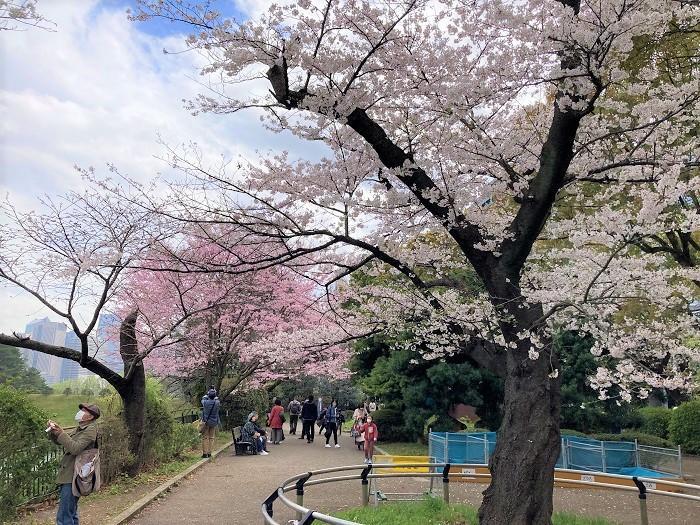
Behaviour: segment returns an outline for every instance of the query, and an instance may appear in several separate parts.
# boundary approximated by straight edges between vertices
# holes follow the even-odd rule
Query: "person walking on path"
[[[258,416],[257,412],[254,411],[249,414],[246,422],[241,431],[241,441],[254,443],[256,452],[261,455],[268,455],[266,447],[265,431],[257,424]]]
[[[302,432],[302,437],[306,435],[307,443],[311,443],[314,441],[315,433],[315,423],[318,418],[318,409],[314,401],[313,395],[310,395],[309,397],[302,407],[301,415],[303,427]]]
[[[297,425],[300,413],[301,413],[302,405],[296,398],[295,395],[288,405],[287,410],[290,419],[289,424],[290,432],[291,436],[296,434]]]
[[[202,409],[202,414],[201,421],[203,422],[202,437],[202,458],[206,458],[211,457],[211,453],[215,436],[216,428],[220,422],[219,414],[220,406],[220,401],[217,396],[217,392],[214,388],[210,388],[206,395],[201,399]]]
[[[353,420],[355,424],[360,423],[364,424],[366,416],[367,416],[367,412],[364,406],[364,404],[359,404],[357,408],[354,410],[353,415]]]
[[[98,432],[96,420],[100,415],[100,410],[98,406],[93,404],[79,404],[79,410],[75,416],[78,426],[68,434],[59,425],[51,420],[48,421],[48,435],[51,440],[63,447],[64,454],[60,464],[56,478],[56,482],[59,486],[59,504],[56,517],[57,525],[79,525],[78,508],[79,497],[74,495],[72,489],[76,458],[80,453],[89,448],[96,448]]]
[[[283,429],[284,415],[283,417],[284,409],[281,405],[281,400],[277,398],[275,400],[269,416],[271,431],[271,437],[273,444],[280,444],[283,438]]]
[[[309,401],[309,397],[307,397],[302,404],[301,410],[300,413],[300,417],[302,424],[302,430],[301,435],[298,439],[303,439],[307,438],[308,440],[308,429],[306,425],[304,425],[302,414],[303,414],[304,407]]]
[[[371,463],[375,445],[378,439],[378,430],[376,425],[373,421],[372,415],[367,415],[367,422],[361,426],[360,430],[364,435],[364,447],[365,463]]]
[[[330,436],[333,435],[335,446],[335,448],[339,448],[337,433],[338,417],[337,400],[333,399],[330,405],[326,410],[325,419],[326,433],[325,431],[326,442],[325,447],[330,449]]]

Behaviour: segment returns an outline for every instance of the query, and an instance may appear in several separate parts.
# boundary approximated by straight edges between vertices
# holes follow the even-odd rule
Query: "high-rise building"
[[[76,379],[81,375],[81,368],[78,362],[67,359],[63,359],[61,371],[61,381]],[[67,331],[65,338],[65,346],[77,351],[81,351],[81,343],[74,331]]]
[[[47,318],[32,321],[26,325],[25,332],[32,340],[58,346],[64,346],[66,334],[66,324],[59,322],[52,322]],[[24,349],[21,356],[26,360],[27,366],[36,368],[44,379],[48,385],[59,382],[61,378],[62,359],[58,357],[31,350]]]
[[[123,362],[119,353],[118,333],[120,321],[116,314],[106,313],[99,316],[97,331],[97,337],[99,344],[98,358],[113,370],[119,373],[123,373]]]

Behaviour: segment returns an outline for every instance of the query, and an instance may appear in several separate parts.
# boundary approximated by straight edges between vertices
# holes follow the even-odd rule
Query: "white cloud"
[[[44,193],[55,194],[81,187],[83,181],[72,166],[93,166],[102,171],[109,161],[136,179],[146,180],[167,167],[153,156],[162,152],[156,141],[159,133],[167,143],[175,144],[195,140],[205,152],[255,159],[256,151],[293,149],[298,153],[318,151],[318,147],[304,145],[289,135],[275,135],[263,129],[255,112],[224,116],[210,115],[191,116],[183,107],[182,101],[199,93],[197,63],[202,58],[192,53],[163,56],[162,49],[184,49],[180,36],[158,37],[146,34],[126,19],[123,8],[118,9],[92,1],[56,0],[42,4],[42,14],[57,24],[57,32],[37,30],[6,32],[0,36],[0,144],[0,197],[7,195],[23,209],[37,207],[36,197]],[[46,315],[35,301],[0,286],[0,332],[23,329],[29,317]],[[252,11],[268,2],[245,2]]]

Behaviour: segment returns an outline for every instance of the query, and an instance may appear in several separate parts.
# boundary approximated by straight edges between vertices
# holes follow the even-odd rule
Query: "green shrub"
[[[637,411],[641,417],[641,425],[639,426],[639,430],[644,433],[654,435],[665,439],[668,438],[668,426],[670,422],[672,414],[672,410],[660,407],[644,407]]]
[[[0,523],[7,521],[15,515],[16,507],[32,498],[31,488],[34,483],[52,484],[56,473],[57,459],[46,459],[48,454],[55,449],[55,445],[48,439],[45,430],[48,416],[34,405],[26,395],[6,386],[0,385],[0,421],[2,421],[2,432],[0,432]]]
[[[201,441],[201,435],[196,427],[191,424],[186,424],[176,423],[173,428],[173,432],[171,440],[171,445],[170,456],[180,458],[183,452],[189,449],[196,447]]]
[[[182,435],[177,436],[178,444],[173,443],[176,426],[174,418],[170,411],[171,399],[156,379],[147,377],[146,388],[146,408],[143,451],[144,465],[151,466],[167,461],[183,450],[177,450],[185,442],[189,439]],[[97,401],[106,415],[112,416],[113,420],[106,417],[103,423],[117,435],[121,435],[123,425],[123,408],[121,400],[117,393]],[[114,458],[110,460],[115,469],[110,469],[110,476],[116,476],[127,465],[130,458],[126,449],[128,445],[128,435],[124,427],[121,442],[124,448],[114,449]]]
[[[102,483],[108,483],[120,476],[133,461],[133,456],[129,450],[129,438],[127,430],[121,415],[117,414],[106,413],[103,410],[103,414],[98,421],[101,470]]]
[[[582,432],[575,430],[562,428],[559,433],[563,436],[565,435],[579,437],[589,437],[588,435]]]
[[[407,434],[404,428],[404,419],[403,412],[397,409],[383,408],[372,413],[373,421],[377,424],[379,435],[381,441],[405,441],[407,438]]]
[[[700,454],[700,399],[697,399],[683,403],[673,410],[671,420],[669,424],[669,436],[673,443],[680,445],[684,452],[694,454]]]
[[[146,420],[144,438],[144,452],[145,464],[156,464],[172,458],[172,448],[170,442],[174,432],[175,422],[170,412],[170,403],[169,398],[158,381],[152,378],[148,378],[146,384]]]
[[[257,389],[234,394],[222,404],[220,413],[222,420],[222,425],[225,430],[229,430],[235,427],[244,425],[250,412],[255,411],[260,415],[260,420],[263,424],[265,420],[265,415],[270,408],[270,399],[267,391],[262,389]]]
[[[627,441],[632,442],[636,439],[639,445],[669,448],[673,448],[673,444],[669,441],[660,437],[635,431],[626,430],[619,434],[593,434],[588,437],[602,441]]]

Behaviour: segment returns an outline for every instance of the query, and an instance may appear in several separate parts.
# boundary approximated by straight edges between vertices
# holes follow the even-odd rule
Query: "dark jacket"
[[[254,442],[254,435],[256,432],[263,436],[265,435],[265,431],[255,423],[249,419],[241,429],[241,440],[245,442]]]
[[[311,402],[305,401],[302,407],[301,416],[302,420],[315,421],[318,417],[318,409],[315,402]]]
[[[211,399],[205,395],[202,399],[202,414],[201,419],[210,427],[218,426],[220,422],[219,414],[220,406],[220,402],[218,398]]]

